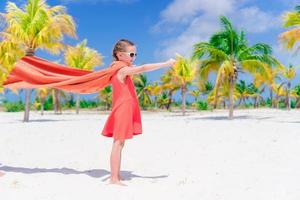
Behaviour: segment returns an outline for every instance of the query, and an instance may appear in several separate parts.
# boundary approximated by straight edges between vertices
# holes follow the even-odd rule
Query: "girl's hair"
[[[113,58],[116,62],[118,60],[117,53],[118,52],[124,52],[126,51],[126,47],[129,46],[134,46],[136,45],[132,42],[126,39],[121,39],[119,40],[118,40],[114,46],[113,51]]]

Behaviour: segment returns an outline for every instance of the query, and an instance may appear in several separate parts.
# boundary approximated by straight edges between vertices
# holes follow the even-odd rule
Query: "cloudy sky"
[[[287,51],[282,48],[278,42],[278,35],[285,30],[282,26],[282,14],[289,10],[293,10],[297,4],[297,0],[188,0],[162,0],[158,1],[148,0],[47,0],[47,3],[52,6],[60,4],[66,6],[69,14],[73,16],[77,24],[77,29],[79,40],[75,40],[66,38],[66,42],[74,44],[86,38],[89,46],[98,50],[105,58],[105,64],[108,65],[111,61],[111,53],[112,47],[116,40],[123,38],[127,38],[133,41],[137,44],[139,54],[136,64],[159,61],[174,57],[175,53],[180,53],[187,56],[191,53],[193,44],[202,41],[207,41],[211,34],[219,30],[219,16],[224,15],[230,19],[236,28],[246,31],[250,44],[261,42],[268,43],[273,47],[274,55],[280,59],[285,65],[290,63],[300,66],[300,56]],[[59,56],[54,57],[44,52],[39,51],[38,55],[51,59],[60,60]],[[152,72],[148,74],[151,81],[159,78],[159,72]],[[0,11],[5,13],[5,8],[6,0],[0,2]],[[25,2],[25,0],[11,0],[19,5]]]

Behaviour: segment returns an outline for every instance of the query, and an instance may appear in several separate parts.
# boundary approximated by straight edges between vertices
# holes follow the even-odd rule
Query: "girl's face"
[[[132,64],[136,58],[137,55],[136,50],[136,46],[127,46],[126,51],[124,52],[117,52],[117,56],[120,61],[122,61],[126,62],[130,64]]]

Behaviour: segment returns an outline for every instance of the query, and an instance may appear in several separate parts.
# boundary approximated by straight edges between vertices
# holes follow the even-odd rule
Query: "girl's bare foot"
[[[127,186],[127,185],[123,183],[119,180],[110,180],[110,184],[113,184],[123,186]]]
[[[119,175],[119,177],[118,175],[119,180],[123,181],[125,179]]]

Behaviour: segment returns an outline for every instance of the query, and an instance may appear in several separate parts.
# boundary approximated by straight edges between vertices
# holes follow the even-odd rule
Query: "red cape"
[[[49,62],[49,61],[33,56],[24,56],[21,60],[17,62],[14,68],[4,83],[4,88],[8,88],[13,90],[27,88],[55,88],[63,90],[69,92],[90,94],[88,93],[94,93],[100,90],[106,86],[110,84],[110,79],[119,69],[128,65],[124,62],[120,61],[116,61],[111,64],[108,68],[97,71],[91,71],[78,69],[65,66]]]

